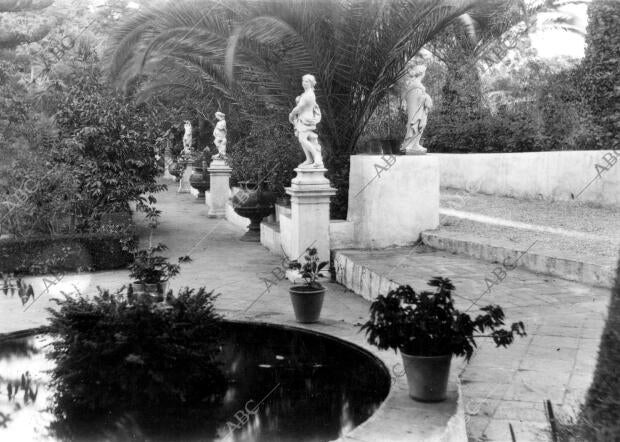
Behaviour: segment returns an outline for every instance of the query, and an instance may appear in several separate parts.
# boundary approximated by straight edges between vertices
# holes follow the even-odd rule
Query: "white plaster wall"
[[[437,228],[439,221],[439,175],[437,155],[404,156],[372,155],[353,155],[351,159],[348,200],[349,204],[347,220],[354,224],[354,241],[356,247],[367,248],[382,248],[392,246],[401,246],[411,244],[418,240],[422,231]]]
[[[580,151],[468,154],[435,154],[439,161],[440,179],[441,186],[462,189],[469,189],[479,187],[479,193],[492,194],[522,198],[542,198],[552,200],[572,200],[571,194],[580,201],[588,201],[607,206],[620,206],[620,150],[609,151]],[[595,165],[597,164],[609,170],[600,169],[600,177]],[[578,197],[579,192],[591,182],[590,186]]]
[[[330,246],[331,250],[338,249],[350,248],[355,247],[354,236],[354,223],[344,220],[330,220],[329,230],[330,234]]]

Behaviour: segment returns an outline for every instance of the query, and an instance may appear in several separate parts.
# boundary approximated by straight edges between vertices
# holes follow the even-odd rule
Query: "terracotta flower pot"
[[[326,290],[325,287],[317,288],[301,285],[288,287],[296,319],[299,323],[309,323],[318,322],[319,320]]]
[[[401,349],[401,354],[409,388],[409,395],[414,399],[423,402],[439,402],[445,400],[447,396],[447,388],[452,355],[432,356],[416,356],[405,354]]]

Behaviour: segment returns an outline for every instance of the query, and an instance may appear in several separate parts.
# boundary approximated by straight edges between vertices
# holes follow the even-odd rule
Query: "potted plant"
[[[386,296],[379,295],[370,308],[370,319],[361,327],[366,333],[368,342],[382,350],[387,349],[400,350],[409,386],[409,393],[412,398],[421,401],[441,401],[446,398],[447,386],[451,360],[452,356],[464,356],[468,362],[476,346],[475,337],[491,337],[497,346],[506,347],[512,343],[515,335],[526,336],[523,322],[513,323],[509,329],[501,328],[504,324],[504,312],[498,305],[489,305],[479,309],[484,313],[477,315],[474,320],[465,312],[461,312],[454,307],[452,293],[454,287],[448,278],[434,277],[427,283],[436,290],[417,293],[407,284],[390,291]]]
[[[289,268],[299,271],[304,281],[303,285],[292,285],[289,289],[290,296],[297,321],[301,323],[310,323],[317,322],[319,319],[326,289],[316,280],[323,275],[320,271],[329,264],[327,261],[323,262],[319,262],[319,257],[316,248],[307,248],[304,257],[305,262],[302,264],[296,261],[292,261],[289,265]]]
[[[130,276],[134,282],[131,284],[133,292],[137,294],[144,293],[148,293],[152,295],[156,295],[161,298],[168,289],[169,280],[177,275],[180,271],[180,263],[192,261],[188,256],[180,257],[177,264],[173,264],[169,262],[167,257],[161,256],[156,254],[168,249],[166,245],[161,243],[154,245],[152,243],[152,229],[149,236],[149,246],[145,249],[137,249],[131,239],[124,241],[124,249],[130,252],[133,256],[134,260],[129,266]]]

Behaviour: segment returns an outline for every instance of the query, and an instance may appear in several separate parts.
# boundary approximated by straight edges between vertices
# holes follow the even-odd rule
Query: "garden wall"
[[[576,151],[470,154],[433,154],[439,158],[440,186],[461,189],[478,189],[479,193],[526,198],[540,198],[554,200],[570,200],[575,199],[597,203],[607,206],[620,206],[620,168],[617,164],[620,159],[620,151]]]

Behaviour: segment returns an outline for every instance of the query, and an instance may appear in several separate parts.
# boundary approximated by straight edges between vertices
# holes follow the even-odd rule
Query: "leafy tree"
[[[620,34],[618,30],[620,26],[620,2],[613,0],[593,0],[588,9],[588,24],[586,40],[586,49],[583,64],[584,77],[583,82],[583,93],[592,112],[604,129],[599,142],[599,148],[608,149],[613,146],[617,148],[620,137],[620,109],[618,102],[619,97],[618,86],[620,82]]]
[[[446,81],[442,90],[441,109],[458,113],[457,120],[479,118],[482,107],[482,85],[480,77],[481,72],[498,63],[512,50],[525,51],[529,45],[529,34],[531,30],[561,29],[583,35],[583,31],[577,25],[578,16],[561,11],[566,4],[581,4],[584,0],[551,0],[536,2],[527,2],[520,0],[503,1],[493,0],[478,5],[430,42],[426,47],[446,65],[447,75]]]
[[[358,1],[308,0],[295,1],[273,0],[260,1],[234,0],[229,2],[185,0],[139,10],[120,27],[112,39],[111,74],[121,84],[132,88],[136,79],[147,79],[141,92],[202,96],[237,104],[241,98],[251,97],[263,105],[256,107],[275,120],[286,121],[286,115],[294,105],[294,97],[301,93],[301,75],[312,72],[317,78],[317,98],[323,114],[320,137],[332,180],[339,189],[332,206],[332,215],[339,217],[346,216],[349,158],[354,151],[366,123],[388,91],[402,75],[405,64],[426,43],[452,22],[479,2],[475,0],[409,0],[362,0]]]

